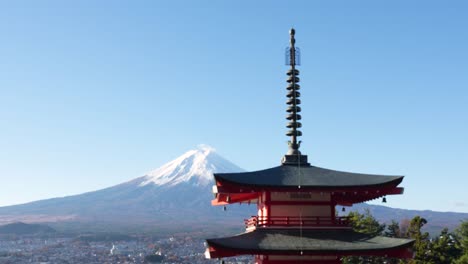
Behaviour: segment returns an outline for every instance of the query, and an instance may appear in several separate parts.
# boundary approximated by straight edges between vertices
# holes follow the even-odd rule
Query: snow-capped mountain
[[[48,199],[15,206],[0,207],[0,224],[13,221],[36,222],[59,221],[89,223],[94,222],[126,224],[135,225],[140,224],[161,225],[169,223],[173,224],[183,222],[188,225],[199,224],[209,225],[217,221],[224,222],[231,220],[234,225],[242,226],[242,219],[255,212],[255,206],[234,206],[225,212],[221,208],[211,206],[212,194],[211,187],[214,183],[213,172],[241,172],[241,168],[219,155],[211,146],[201,145],[194,149],[189,151],[162,166],[134,179],[105,189],[67,197]]]
[[[190,183],[199,186],[213,185],[213,172],[240,172],[243,170],[229,161],[218,155],[214,148],[207,145],[199,145],[197,149],[191,150],[185,153],[176,159],[158,168],[147,173],[143,178],[140,186],[144,186],[149,184],[173,186],[183,183]]]

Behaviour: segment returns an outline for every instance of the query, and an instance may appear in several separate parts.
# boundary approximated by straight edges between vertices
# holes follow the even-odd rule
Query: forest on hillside
[[[462,221],[457,229],[451,232],[447,229],[443,229],[437,236],[431,237],[428,232],[421,231],[428,222],[424,218],[417,216],[410,220],[405,220],[401,222],[393,221],[388,225],[379,223],[371,214],[368,210],[363,213],[354,212],[350,212],[349,215],[353,229],[358,232],[374,235],[379,235],[397,238],[410,238],[416,240],[413,247],[414,255],[414,259],[410,260],[391,259],[380,257],[348,257],[343,260],[343,264],[440,264],[468,264],[468,220]]]

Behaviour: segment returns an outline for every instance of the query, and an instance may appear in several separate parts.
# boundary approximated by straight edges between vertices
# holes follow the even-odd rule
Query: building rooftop
[[[265,187],[293,187],[302,186],[300,187],[323,188],[342,187],[346,188],[351,187],[377,187],[385,185],[391,185],[395,187],[403,181],[403,176],[392,176],[368,174],[346,172],[327,169],[314,166],[300,166],[284,165],[259,171],[235,173],[214,173],[215,181],[229,183],[239,185]]]
[[[368,235],[356,232],[349,229],[338,230],[284,229],[257,229],[254,231],[230,237],[211,239],[206,239],[210,250],[211,247],[211,257],[217,257],[216,249],[227,250],[234,252],[242,252],[245,254],[276,254],[283,255],[296,254],[294,255],[333,254],[340,255],[347,254],[379,255],[384,250],[389,256],[393,253],[401,257],[402,252],[407,258],[412,255],[405,250],[415,242],[411,239],[394,238]]]

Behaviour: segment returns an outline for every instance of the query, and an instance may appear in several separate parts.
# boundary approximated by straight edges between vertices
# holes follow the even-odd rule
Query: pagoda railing
[[[350,224],[349,217],[337,217],[311,216],[304,216],[300,217],[296,216],[273,216],[265,217],[253,216],[250,218],[244,220],[246,228],[265,227],[300,227],[298,226],[307,227],[349,227]]]

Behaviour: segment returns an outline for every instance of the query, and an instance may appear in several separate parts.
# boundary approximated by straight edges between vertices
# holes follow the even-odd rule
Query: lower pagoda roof
[[[313,229],[257,229],[253,231],[230,237],[211,239],[207,239],[209,258],[216,258],[247,254],[292,255],[327,255],[346,256],[355,255],[384,256],[400,258],[412,258],[411,247],[415,240],[411,239],[395,238],[377,236],[373,236],[356,232],[350,229],[331,230]]]
[[[314,166],[301,166],[284,165],[259,171],[235,173],[215,173],[214,175],[216,182],[245,186],[290,188],[299,186],[303,187],[320,188],[332,188],[375,187],[387,185],[397,186],[403,180],[403,176],[393,176],[369,174],[356,173],[339,171],[322,168]]]

